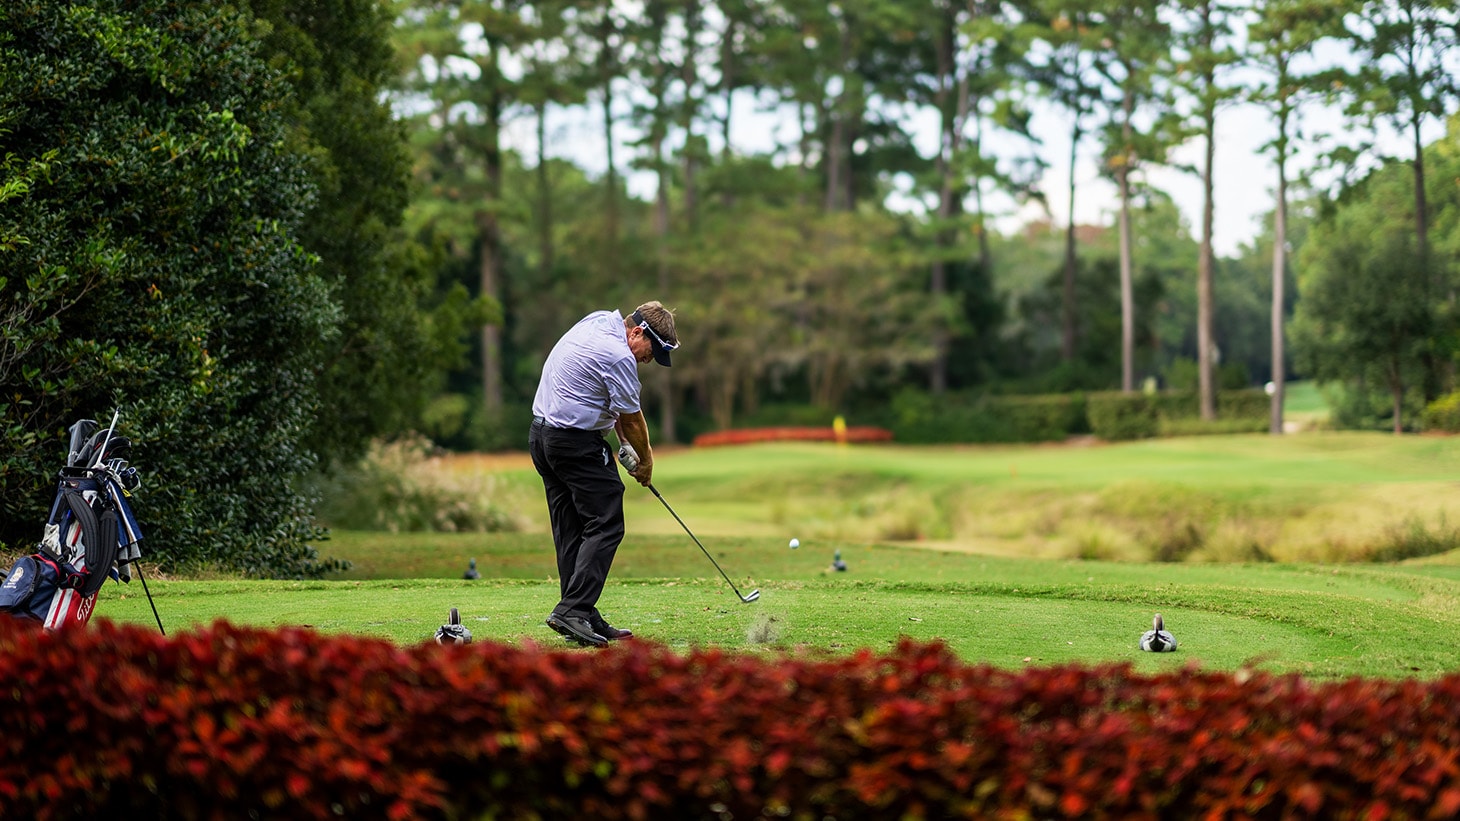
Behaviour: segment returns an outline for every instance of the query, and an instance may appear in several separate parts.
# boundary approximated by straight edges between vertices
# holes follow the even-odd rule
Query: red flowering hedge
[[[692,445],[701,446],[738,445],[777,441],[839,441],[836,431],[830,426],[782,426],[776,427],[735,429],[703,433],[694,437]],[[845,441],[858,443],[892,441],[893,433],[886,429],[868,426],[850,426],[845,429]]]
[[[0,813],[7,817],[308,817],[697,818],[722,814],[803,818],[1086,817],[1452,817],[1460,812],[1460,674],[1431,682],[1366,680],[1314,685],[1294,676],[1186,672],[1142,677],[1126,666],[1040,668],[1014,672],[960,662],[942,645],[905,642],[887,655],[767,658],[708,649],[682,653],[639,640],[597,652],[495,644],[401,646],[375,639],[217,625],[168,638],[138,627],[101,622],[56,635],[0,623]]]

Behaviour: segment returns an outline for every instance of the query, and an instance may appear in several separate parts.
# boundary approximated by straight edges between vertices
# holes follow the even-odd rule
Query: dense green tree
[[[35,542],[47,510],[67,424],[82,416],[109,421],[113,407],[121,410],[121,432],[136,442],[131,459],[148,477],[135,502],[147,536],[144,551],[165,567],[219,566],[261,575],[308,576],[329,568],[308,544],[318,533],[293,481],[314,464],[305,442],[318,409],[316,367],[338,338],[341,311],[297,237],[316,194],[283,114],[294,107],[293,90],[249,37],[246,22],[227,10],[174,0],[37,1],[0,7],[0,158],[19,175],[1,187],[0,299],[8,311],[0,344],[0,413],[5,435],[0,451],[0,538],[11,547]]]
[[[322,405],[330,410],[318,416],[308,443],[325,460],[347,462],[360,454],[371,437],[399,433],[416,422],[445,370],[458,354],[456,323],[463,314],[464,291],[448,292],[446,302],[436,304],[435,273],[408,264],[414,252],[404,246],[399,223],[408,198],[410,159],[404,132],[381,93],[397,76],[397,55],[392,40],[394,20],[387,5],[375,0],[232,0],[256,19],[250,29],[260,42],[260,54],[287,77],[296,94],[284,100],[292,150],[307,156],[311,182],[318,193],[300,227],[300,242],[320,260],[318,270],[343,310],[340,336],[317,365]]]
[[[1296,363],[1319,381],[1343,384],[1360,408],[1347,421],[1360,424],[1370,393],[1378,390],[1387,400],[1387,416],[1396,434],[1424,400],[1424,384],[1434,361],[1448,361],[1453,354],[1456,330],[1454,314],[1444,307],[1445,297],[1437,294],[1434,282],[1437,275],[1446,283],[1455,283],[1455,257],[1431,261],[1417,251],[1418,239],[1413,229],[1414,175],[1402,164],[1392,164],[1374,172],[1351,190],[1314,226],[1299,258],[1299,299],[1292,327]],[[1427,162],[1440,165],[1426,197],[1448,221],[1453,210],[1460,209],[1460,196],[1451,184],[1435,184],[1436,176],[1452,181],[1460,173],[1454,133],[1425,152]]]
[[[1429,257],[1429,217],[1422,131],[1426,123],[1446,116],[1459,90],[1447,55],[1457,44],[1460,27],[1460,9],[1453,0],[1365,0],[1346,17],[1350,41],[1362,60],[1358,69],[1347,77],[1348,115],[1371,128],[1383,122],[1408,141],[1411,149],[1409,163],[1415,180],[1413,213],[1416,249],[1423,261]]]
[[[683,379],[700,387],[714,423],[728,427],[737,412],[754,411],[764,384],[790,380],[803,381],[810,403],[832,412],[841,408],[850,394],[888,372],[898,374],[926,365],[932,354],[929,335],[915,331],[928,325],[935,315],[913,267],[916,258],[906,253],[895,219],[869,212],[824,214],[810,205],[764,206],[739,198],[736,208],[708,212],[700,233],[678,247],[674,262],[689,291],[701,297],[681,311],[682,324],[695,338],[694,355],[675,360]]]
[[[1431,205],[1428,199],[1423,131],[1425,125],[1447,115],[1459,91],[1448,54],[1456,46],[1460,28],[1460,7],[1452,0],[1365,0],[1346,17],[1350,41],[1360,58],[1359,67],[1345,78],[1346,114],[1375,134],[1379,125],[1386,125],[1410,143],[1408,163],[1414,180],[1410,190],[1415,199],[1411,212],[1415,242],[1413,250],[1421,267],[1427,270],[1431,263]],[[1426,355],[1427,369],[1421,386],[1426,399],[1435,399],[1448,379],[1443,362]],[[1422,279],[1429,287],[1439,289],[1435,270]],[[1376,145],[1372,140],[1357,147],[1359,153],[1374,153]]]

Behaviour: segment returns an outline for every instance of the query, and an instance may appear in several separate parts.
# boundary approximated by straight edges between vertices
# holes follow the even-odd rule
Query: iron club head
[[[754,589],[741,600],[745,603],[750,603],[756,601],[760,595],[759,589]]]

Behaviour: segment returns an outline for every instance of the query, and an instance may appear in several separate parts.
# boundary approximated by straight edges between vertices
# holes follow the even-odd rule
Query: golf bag
[[[108,578],[130,582],[130,564],[140,558],[141,529],[127,501],[129,493],[141,484],[137,471],[122,458],[131,447],[127,438],[114,436],[115,416],[111,428],[102,431],[94,420],[80,420],[71,427],[69,458],[59,474],[56,495],[36,553],[18,558],[0,585],[0,613],[39,621],[49,630],[71,623],[86,624],[92,615],[97,593]]]

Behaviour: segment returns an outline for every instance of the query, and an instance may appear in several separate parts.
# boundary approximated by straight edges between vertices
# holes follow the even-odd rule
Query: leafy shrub
[[[1087,395],[1087,411],[1092,432],[1102,439],[1109,441],[1119,441],[1153,437],[1158,433],[1158,401],[1151,396],[1143,393],[1101,392]]]
[[[1218,419],[1210,421],[1200,419],[1200,394],[1193,390],[1172,390],[1149,393],[1129,394],[1113,392],[1098,394],[1101,407],[1095,409],[1095,399],[1090,400],[1090,425],[1098,437],[1112,441],[1158,436],[1260,432],[1268,429],[1271,398],[1261,389],[1220,390],[1216,395]]]
[[[841,819],[1033,817],[1454,818],[1460,806],[1451,750],[1460,726],[1460,674],[1425,682],[1352,679],[1324,684],[1248,670],[1234,675],[1187,669],[1153,677],[1125,665],[1035,667],[1012,672],[960,661],[942,645],[902,641],[893,651],[828,658],[685,651],[642,640],[594,653],[489,643],[401,647],[380,639],[326,635],[299,628],[264,630],[219,624],[169,637],[104,620],[56,635],[0,619],[0,693],[8,694],[0,725],[0,789],[7,817],[561,818],[835,817]]]
[[[1423,428],[1427,430],[1448,432],[1452,433],[1460,432],[1460,390],[1441,397],[1435,400],[1425,407],[1423,414]]]
[[[318,412],[316,368],[337,334],[338,307],[295,237],[315,192],[308,180],[304,154],[292,150],[282,107],[292,96],[281,72],[264,63],[229,6],[165,0],[95,3],[36,0],[0,4],[0,154],[22,183],[0,193],[0,458],[0,543],[34,543],[48,509],[52,479],[65,454],[64,429],[80,416],[109,421],[113,408],[122,408],[122,432],[135,442],[131,459],[147,476],[134,504],[146,530],[148,556],[166,567],[208,565],[266,576],[316,576],[332,568],[308,544],[320,534],[294,481],[315,463],[304,442]]]
[[[1074,434],[1088,432],[1086,399],[1083,393],[988,397],[982,404],[988,411],[1007,420],[1013,435],[1012,441],[1026,442],[1063,440]]]
[[[484,475],[460,475],[441,470],[430,458],[433,445],[418,434],[390,442],[373,442],[364,458],[351,470],[333,472],[318,480],[321,519],[334,528],[396,532],[495,532],[519,530],[522,525],[507,507],[495,501],[502,495],[497,476]]]
[[[1216,394],[1218,418],[1222,420],[1259,420],[1265,423],[1270,422],[1272,399],[1262,388],[1247,388],[1238,390],[1227,389],[1220,391]]]
[[[898,441],[917,443],[963,442],[990,443],[1057,441],[1089,429],[1085,421],[1085,402],[1083,394],[988,397],[976,394],[954,393],[938,396],[919,391],[903,391],[893,399],[891,425]]]

